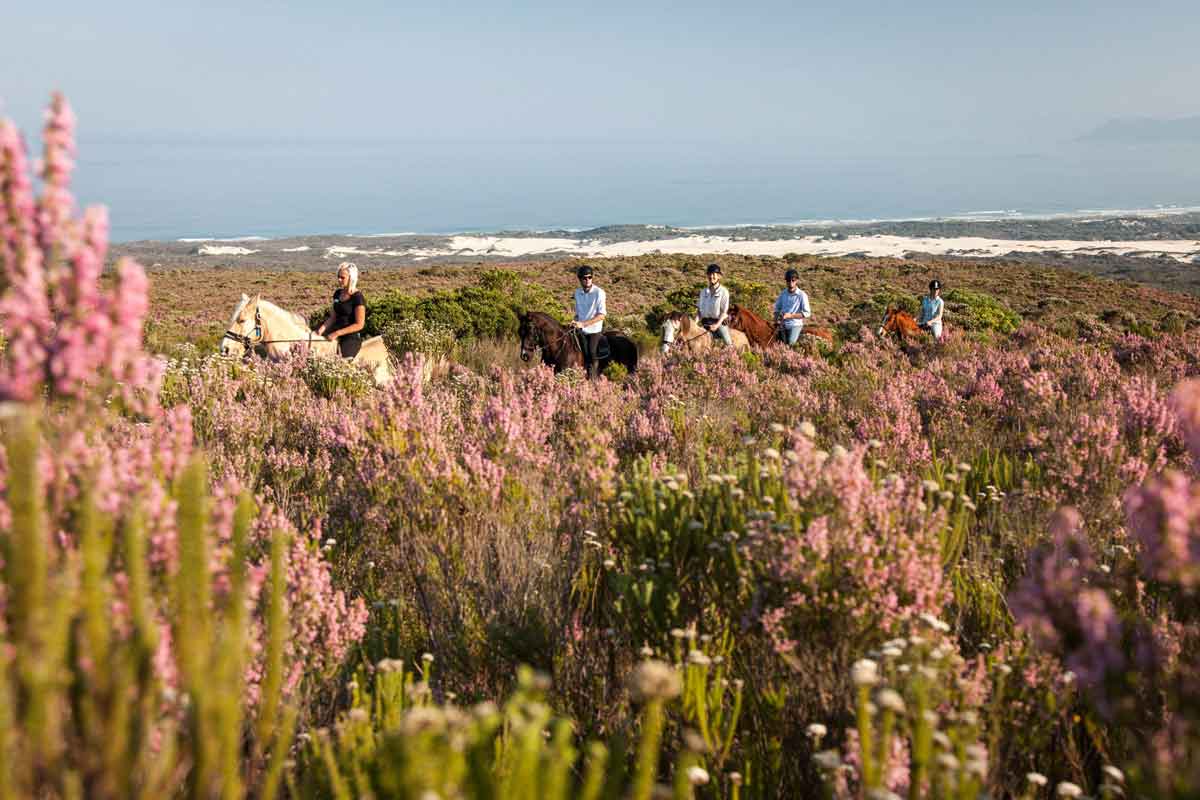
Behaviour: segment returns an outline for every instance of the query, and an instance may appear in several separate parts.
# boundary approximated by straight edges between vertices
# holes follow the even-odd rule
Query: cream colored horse
[[[693,354],[706,352],[719,345],[710,332],[703,328],[697,319],[686,314],[677,312],[667,317],[662,326],[661,349],[664,355],[674,349],[682,349]],[[739,352],[749,349],[749,341],[743,332],[729,328],[734,349]]]
[[[244,356],[249,348],[263,346],[270,358],[281,358],[291,352],[293,347],[305,348],[314,356],[332,358],[339,356],[336,343],[311,331],[305,319],[256,296],[252,298],[244,294],[235,309],[225,335],[221,340],[220,351],[223,356]],[[387,350],[380,335],[364,340],[360,350],[350,363],[370,369],[377,385],[383,385],[391,381],[393,376]]]

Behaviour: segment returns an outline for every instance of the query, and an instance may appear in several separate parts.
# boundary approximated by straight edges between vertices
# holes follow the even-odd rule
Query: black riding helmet
[[[720,265],[716,263],[712,263],[707,266],[706,274],[710,275],[715,274],[722,274],[722,271]]]
[[[789,280],[796,279],[798,280],[799,276],[798,271],[795,269],[789,268],[785,273],[785,280]]]
[[[929,291],[937,290],[941,290],[941,282],[937,279],[932,279],[929,284]]]
[[[593,277],[593,270],[591,266],[583,265],[578,268],[576,273],[577,275],[577,279],[581,280],[586,277]]]

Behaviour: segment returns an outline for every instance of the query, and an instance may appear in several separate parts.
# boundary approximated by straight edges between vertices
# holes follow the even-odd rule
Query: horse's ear
[[[246,293],[242,293],[241,298],[242,303],[246,303],[249,301],[249,297]]]
[[[261,294],[256,294],[253,298],[251,302],[256,308],[259,304],[261,299]]]

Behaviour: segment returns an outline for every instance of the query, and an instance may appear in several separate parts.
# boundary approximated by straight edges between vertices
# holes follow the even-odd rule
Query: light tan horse
[[[697,319],[681,312],[671,313],[664,321],[662,328],[661,350],[664,355],[674,349],[681,349],[693,354],[706,352],[719,345],[710,332],[703,327]],[[743,332],[730,328],[730,334],[734,349],[739,352],[749,350],[749,341]]]
[[[252,298],[243,294],[232,315],[229,327],[221,341],[220,353],[227,356],[244,356],[250,348],[263,347],[270,358],[283,358],[295,348],[305,349],[314,356],[330,358],[340,357],[336,343],[311,331],[303,317],[283,309],[257,295]],[[391,381],[393,376],[387,350],[380,335],[365,340],[351,363],[370,369],[377,385],[383,385]]]

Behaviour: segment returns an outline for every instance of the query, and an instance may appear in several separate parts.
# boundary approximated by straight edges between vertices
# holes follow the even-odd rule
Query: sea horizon
[[[260,239],[318,236],[454,235],[463,233],[581,231],[617,225],[664,226],[679,229],[860,224],[947,219],[1042,218],[1184,211],[1200,207],[1200,146],[1140,148],[1062,144],[1034,154],[827,155],[691,143],[568,142],[494,143],[285,142],[277,143],[84,140],[75,174],[81,204],[108,206],[113,242]]]

